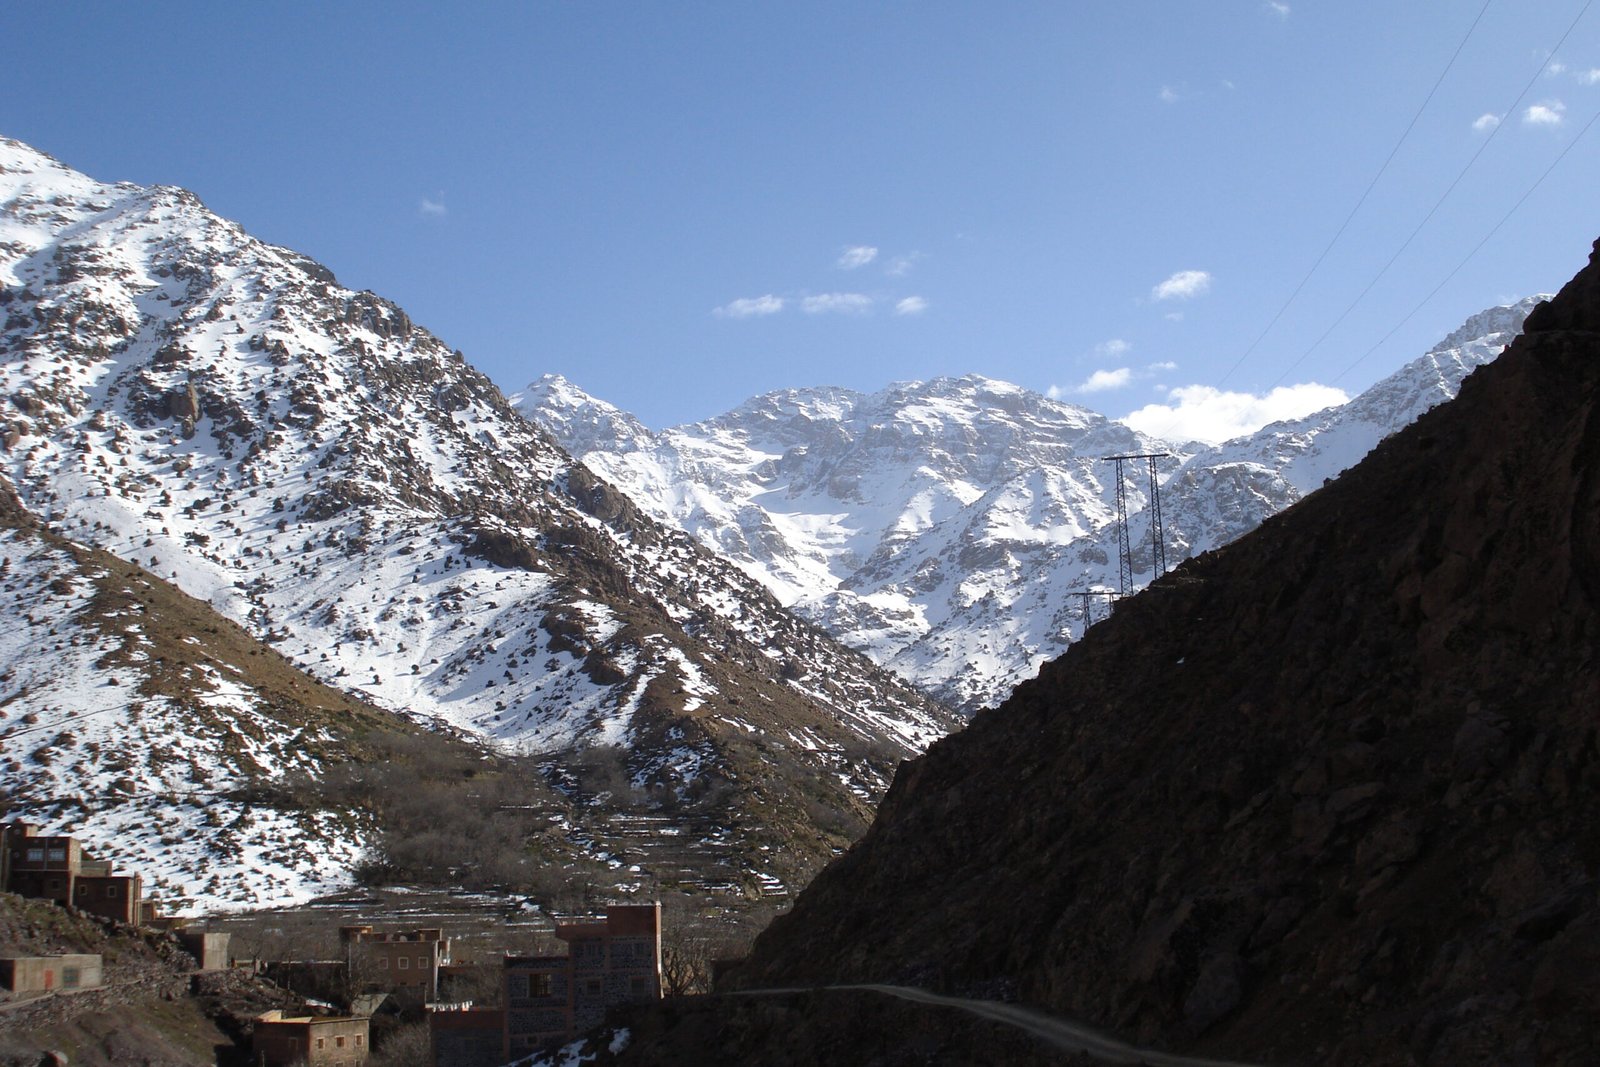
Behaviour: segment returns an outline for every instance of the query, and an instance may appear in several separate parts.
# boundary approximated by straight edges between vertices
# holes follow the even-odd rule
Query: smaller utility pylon
[[[1129,595],[1133,584],[1133,569],[1127,517],[1124,461],[1142,459],[1146,461],[1149,476],[1150,496],[1148,511],[1151,518],[1153,580],[1165,574],[1166,568],[1164,525],[1161,513],[1157,459],[1169,457],[1171,453],[1142,453],[1108,456],[1101,459],[1115,463],[1116,496],[1119,554],[1119,593],[1123,596]]]
[[[1094,589],[1092,590],[1075,590],[1070,594],[1082,598],[1082,607],[1083,629],[1085,634],[1094,621],[1091,608],[1092,598],[1106,597],[1108,617],[1113,608],[1118,595],[1114,590]]]

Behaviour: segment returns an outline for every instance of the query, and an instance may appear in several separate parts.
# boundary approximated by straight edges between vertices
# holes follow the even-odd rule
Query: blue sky
[[[1600,227],[1600,130],[1583,131],[1600,108],[1600,14],[1581,0],[1410,3],[1109,0],[1101,3],[535,3],[442,8],[418,4],[24,4],[6,9],[7,62],[0,66],[0,129],[100,179],[183,185],[260,237],[316,256],[347,284],[392,298],[510,392],[551,371],[659,427],[706,417],[770,388],[830,384],[872,391],[892,381],[976,372],[1122,416],[1153,403],[1186,409],[1145,413],[1143,428],[1209,435],[1361,389],[1423,351],[1482,307],[1559,286],[1581,266]],[[1391,163],[1303,289],[1267,330],[1398,144]],[[1496,234],[1490,231],[1554,163],[1554,170]],[[1385,274],[1380,271],[1437,203],[1437,211]],[[1402,142],[1401,137],[1460,46],[1455,63]],[[1486,236],[1488,242],[1430,299],[1425,299]]]

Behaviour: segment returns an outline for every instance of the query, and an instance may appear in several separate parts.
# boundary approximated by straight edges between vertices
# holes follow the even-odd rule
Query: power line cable
[[[1567,146],[1478,243],[1457,263],[1455,267],[1392,328],[1378,341],[1336,376],[1333,381],[1338,382],[1385,343],[1438,294],[1499,231],[1532,195],[1600,119],[1600,111],[1597,111]]]
[[[1410,135],[1455,63],[1492,2],[1486,1],[1460,41],[1430,90],[1382,164],[1336,231],[1311,266],[1262,331],[1218,382],[1218,386],[1230,378],[1258,347],[1299,295],[1342,237]]]
[[[1401,245],[1389,258],[1377,273],[1314,342],[1275,379],[1271,387],[1279,385],[1314,352],[1365,298],[1390,269],[1432,219],[1488,148],[1504,123],[1503,119],[1493,127],[1483,142]],[[1592,5],[1593,0],[1586,0],[1584,5],[1540,66],[1512,103],[1504,112],[1504,117],[1509,118],[1518,108],[1529,92],[1546,70],[1577,25]],[[1395,331],[1391,330],[1385,340]],[[1480,9],[1479,18],[1484,14]]]

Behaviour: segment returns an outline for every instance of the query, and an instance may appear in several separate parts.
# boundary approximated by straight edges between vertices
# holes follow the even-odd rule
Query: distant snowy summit
[[[683,529],[761,582],[786,604],[927,691],[968,710],[994,703],[1082,632],[1097,608],[1074,592],[1118,587],[1114,471],[1102,457],[1127,452],[1171,452],[1159,466],[1168,567],[1189,555],[1229,542],[1354,463],[1384,437],[1455,394],[1464,375],[1499,354],[1541,296],[1479,312],[1431,350],[1347,403],[1213,447],[1174,444],[1145,436],[1088,409],[977,375],[895,384],[872,395],[830,387],[781,390],[753,398],[722,416],[654,433],[632,416],[556,376],[546,376],[513,398],[518,410],[650,514]],[[1151,578],[1146,474],[1130,465],[1126,474],[1136,585]]]

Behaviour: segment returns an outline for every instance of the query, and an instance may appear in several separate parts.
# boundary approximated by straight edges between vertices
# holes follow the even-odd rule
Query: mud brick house
[[[4,847],[6,854],[5,889],[26,897],[50,900],[111,919],[131,924],[137,923],[141,915],[142,881],[137,874],[116,874],[110,861],[95,860],[70,836],[40,836],[34,827],[22,821],[15,821],[6,828]]]
[[[437,1001],[440,968],[450,964],[450,940],[443,937],[441,929],[427,928],[395,932],[376,931],[370,926],[345,926],[339,931],[345,948],[352,984],[358,990],[380,990],[394,993],[402,1003],[415,1006]]]
[[[101,986],[103,979],[102,957],[97,954],[61,954],[41,957],[0,957],[0,987],[15,992],[45,991],[87,989]]]
[[[346,1016],[286,1016],[283,1012],[274,1010],[257,1017],[254,1022],[252,1041],[253,1063],[266,1067],[360,1067],[368,1058],[369,1028],[368,1019]]]
[[[503,1055],[508,1059],[574,1036],[602,1022],[608,1006],[661,998],[661,935],[660,904],[607,907],[605,917],[557,921],[555,936],[569,945],[566,956],[507,956],[504,967],[506,1018]]]

